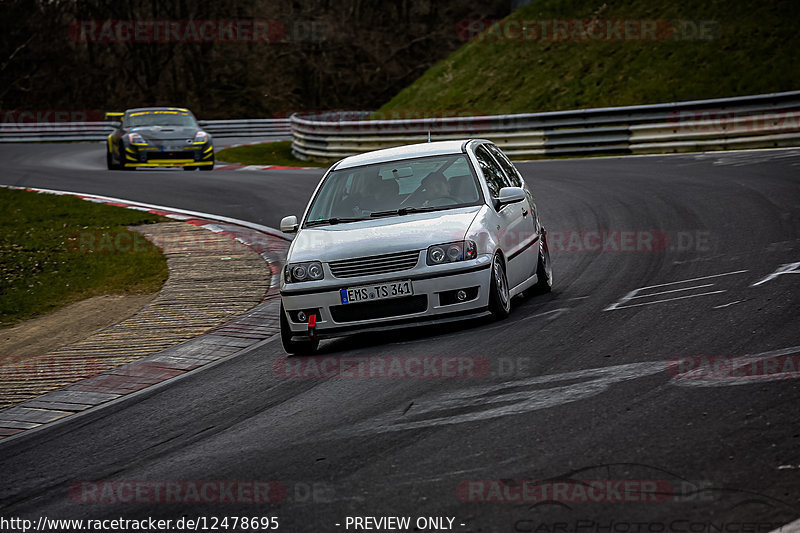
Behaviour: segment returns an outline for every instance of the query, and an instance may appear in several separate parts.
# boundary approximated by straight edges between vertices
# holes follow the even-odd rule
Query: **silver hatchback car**
[[[530,189],[509,159],[492,142],[480,139],[436,142],[385,149],[348,157],[331,166],[320,182],[300,222],[295,215],[283,218],[279,227],[286,233],[295,233],[280,282],[281,303],[280,318],[283,346],[289,354],[314,353],[320,338],[467,319],[490,314],[503,319],[510,313],[512,297],[529,289],[546,292],[552,287],[552,272],[545,230],[541,225]]]

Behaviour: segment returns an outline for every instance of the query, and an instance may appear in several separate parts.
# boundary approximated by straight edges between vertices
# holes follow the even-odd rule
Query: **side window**
[[[475,154],[492,196],[496,198],[499,194],[500,189],[507,186],[511,186],[499,165],[489,153],[483,144],[475,150]]]
[[[500,165],[514,186],[519,187],[523,187],[523,182],[517,170],[506,156],[501,151],[496,145],[484,145]]]

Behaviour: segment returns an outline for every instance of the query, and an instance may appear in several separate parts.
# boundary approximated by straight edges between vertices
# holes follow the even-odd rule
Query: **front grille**
[[[177,159],[194,159],[194,154],[190,151],[147,151],[147,156],[149,160]]]
[[[391,317],[411,314],[423,312],[427,310],[427,295],[412,296],[378,301],[332,306],[330,310],[333,320],[340,323]]]
[[[331,262],[329,265],[334,276],[338,278],[346,278],[401,271],[410,269],[417,265],[419,257],[419,251],[396,253]]]

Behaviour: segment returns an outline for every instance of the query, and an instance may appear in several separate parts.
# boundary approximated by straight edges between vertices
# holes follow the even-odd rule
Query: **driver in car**
[[[421,185],[421,196],[424,200],[421,206],[426,207],[433,205],[432,202],[438,199],[450,197],[450,192],[446,178],[440,174],[432,174],[423,179]]]

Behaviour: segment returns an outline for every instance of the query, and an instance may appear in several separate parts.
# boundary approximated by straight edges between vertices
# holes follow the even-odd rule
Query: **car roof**
[[[172,111],[192,114],[189,110],[185,108],[169,107],[146,107],[144,108],[136,108],[128,109],[124,112],[127,114],[138,112],[159,111]]]
[[[347,157],[334,166],[336,170],[349,168],[383,162],[429,156],[465,153],[469,139],[460,139],[407,145],[373,151]]]

